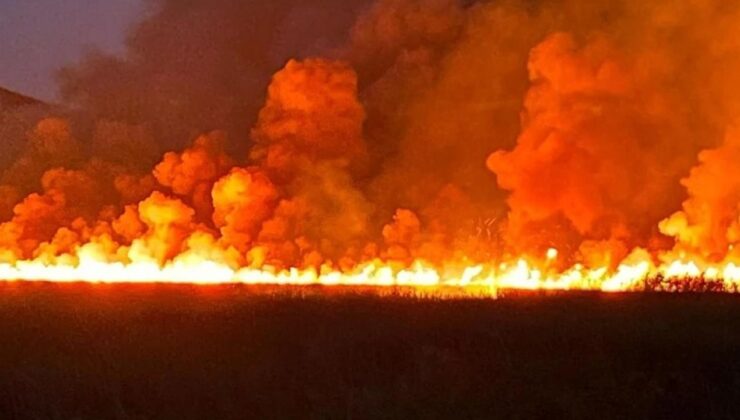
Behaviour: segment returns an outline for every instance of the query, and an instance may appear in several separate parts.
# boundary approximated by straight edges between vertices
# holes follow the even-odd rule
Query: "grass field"
[[[740,414],[740,297],[728,295],[602,294],[519,294],[496,300],[438,300],[356,294],[318,289],[265,289],[231,286],[209,287],[149,285],[109,285],[0,283],[0,417],[5,419],[294,418],[625,418],[737,418]]]

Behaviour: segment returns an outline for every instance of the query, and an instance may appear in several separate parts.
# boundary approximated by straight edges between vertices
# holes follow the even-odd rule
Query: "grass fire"
[[[740,290],[740,1],[600,0],[121,0],[105,6],[40,5],[10,0],[0,11],[0,67],[0,97],[0,332],[21,324],[0,360],[0,412],[15,418],[242,418],[247,411],[258,417],[296,418],[307,413],[318,418],[393,417],[547,417],[560,413],[589,418],[598,412],[620,417],[650,417],[692,413],[694,417],[731,418],[740,371],[735,361],[708,360],[738,354],[740,331],[732,325]],[[39,72],[12,72],[25,57],[39,66],[58,58],[72,38],[129,2],[140,8],[124,35],[105,22],[104,34],[121,37],[119,48],[104,48],[105,36],[84,35],[85,47],[54,71],[55,93],[37,100],[17,86],[34,86]],[[170,380],[137,381],[142,374],[162,375],[171,362],[191,385],[169,391]],[[23,352],[34,345],[60,348],[62,360],[45,351]],[[102,394],[75,391],[97,387],[94,377],[103,378]],[[97,374],[90,355],[106,354]],[[93,347],[85,356],[73,356],[88,340]],[[242,399],[228,392],[244,388],[252,393]],[[488,385],[504,405],[492,406]],[[148,360],[143,349],[162,352]],[[172,337],[174,346],[152,337]],[[583,357],[585,367],[568,358]]]
[[[734,163],[740,154],[736,124],[740,92],[734,93],[738,46],[733,43],[740,9],[710,0],[681,5],[625,1],[584,6],[575,2],[460,2],[453,0],[380,0],[336,7],[344,13],[303,16],[312,6],[283,1],[271,6],[197,3],[189,7],[162,0],[130,35],[127,55],[121,58],[95,54],[59,72],[61,105],[43,106],[23,100],[3,108],[2,137],[7,144],[0,181],[0,277],[7,280],[173,282],[437,286],[504,288],[624,291],[698,278],[714,282],[716,290],[734,291],[740,281],[738,243],[740,176]],[[222,31],[208,39],[209,28],[191,29],[194,21],[212,11]],[[290,10],[300,19],[333,22],[329,26],[287,28]],[[267,23],[242,25],[241,17],[263,12]],[[289,55],[268,40],[280,33]],[[325,39],[327,46],[305,45],[310,37]]]

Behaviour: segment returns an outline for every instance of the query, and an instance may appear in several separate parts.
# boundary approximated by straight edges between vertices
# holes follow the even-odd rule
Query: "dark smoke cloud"
[[[89,56],[82,64],[64,69],[60,74],[61,93],[64,100],[80,109],[95,121],[102,118],[122,123],[147,126],[155,135],[163,151],[182,146],[194,136],[216,129],[225,130],[238,145],[248,143],[248,133],[261,106],[270,76],[290,58],[328,54],[341,45],[357,13],[368,2],[361,0],[279,0],[273,1],[241,0],[157,0],[150,2],[148,16],[129,34],[127,55],[122,59],[96,54]]]

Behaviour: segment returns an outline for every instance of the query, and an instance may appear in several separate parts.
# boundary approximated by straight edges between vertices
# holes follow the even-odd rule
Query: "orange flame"
[[[246,284],[255,285],[408,287],[442,295],[453,290],[457,293],[496,296],[501,290],[578,290],[612,292],[652,290],[666,291],[691,290],[683,288],[693,279],[701,279],[715,285],[714,291],[736,292],[740,287],[740,265],[732,262],[717,264],[703,264],[696,261],[679,259],[655,265],[644,251],[638,250],[614,269],[603,267],[591,268],[578,264],[564,270],[548,269],[548,262],[556,258],[557,250],[551,247],[542,261],[530,261],[523,258],[508,263],[492,264],[448,263],[440,265],[418,260],[406,265],[374,259],[344,270],[326,264],[316,268],[296,268],[280,269],[269,266],[257,268],[233,268],[226,263],[208,259],[196,254],[185,253],[164,264],[145,259],[129,262],[111,262],[97,245],[90,243],[80,247],[75,254],[61,256],[51,263],[40,260],[24,260],[0,264],[0,278],[7,281],[122,283]],[[648,284],[649,279],[660,279],[656,283]]]

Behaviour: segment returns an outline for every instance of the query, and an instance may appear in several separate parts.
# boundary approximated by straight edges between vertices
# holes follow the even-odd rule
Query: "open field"
[[[199,286],[54,284],[0,283],[0,412],[3,418],[120,418],[485,418],[493,416],[527,418],[619,418],[654,417],[733,418],[740,412],[740,296],[701,294],[519,294],[496,300],[439,300],[357,294],[321,289],[263,289],[240,286]]]

